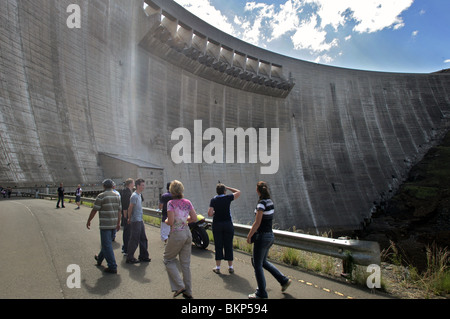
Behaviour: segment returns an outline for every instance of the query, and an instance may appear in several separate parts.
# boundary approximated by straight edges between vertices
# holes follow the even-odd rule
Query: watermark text
[[[381,288],[381,271],[380,266],[375,264],[370,264],[367,268],[366,272],[371,273],[368,277],[366,281],[366,283],[367,287],[371,289],[376,288]]]
[[[75,4],[70,4],[67,8],[66,13],[71,13],[68,17],[66,21],[67,27],[71,29],[77,28],[81,28],[81,10],[79,5]]]
[[[66,272],[71,273],[68,277],[66,281],[66,286],[71,289],[76,288],[81,288],[81,273],[80,266],[76,264],[71,264],[67,266]]]
[[[262,128],[257,129],[253,128],[226,128],[225,134],[218,128],[208,128],[203,132],[202,120],[195,120],[193,136],[188,129],[180,127],[172,131],[171,138],[172,141],[180,141],[171,149],[171,157],[173,162],[177,164],[184,163],[205,163],[209,164],[218,163],[247,163],[248,156],[248,163],[256,164],[258,162],[267,166],[261,166],[260,171],[261,174],[276,174],[279,168],[279,128],[274,128],[270,129],[270,151],[269,153],[268,128]],[[203,141],[211,141],[206,145],[203,149]]]

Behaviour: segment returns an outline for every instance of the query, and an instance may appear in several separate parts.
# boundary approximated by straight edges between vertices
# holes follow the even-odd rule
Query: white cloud
[[[227,17],[218,10],[211,4],[210,0],[174,0],[179,4],[192,13],[206,22],[223,31],[232,35],[237,35],[237,31],[235,29],[232,23],[229,22]]]
[[[240,22],[240,27],[243,29],[241,38],[245,41],[257,45],[262,45],[268,39],[262,31],[264,20],[273,15],[273,5],[267,5],[263,3],[247,2],[245,6],[244,11],[252,17],[250,19],[247,15],[242,17],[242,21],[240,18],[234,20]]]
[[[417,30],[416,30],[412,32],[411,36],[414,38],[418,35],[419,31]]]
[[[271,40],[276,39],[287,33],[296,29],[300,25],[300,21],[299,16],[303,11],[298,1],[288,1],[283,5],[282,3],[280,6],[280,10],[278,13],[274,13],[271,20],[272,31],[271,36]]]
[[[326,54],[322,54],[324,55],[319,55],[314,61],[314,62],[319,63],[326,63],[324,64],[330,63],[334,60],[333,58]]]
[[[370,33],[382,30],[389,27],[396,29],[405,26],[400,14],[411,6],[414,0],[345,0],[336,1],[328,0],[305,0],[305,2],[316,4],[318,7],[317,15],[321,17],[321,24],[322,28],[328,25],[332,26],[336,31],[339,26],[343,26],[349,21],[353,19],[356,23],[353,31],[361,33]]]
[[[247,42],[264,47],[272,41],[285,37],[291,40],[293,48],[297,50],[307,50],[322,62],[331,62],[333,58],[330,51],[339,45],[339,38],[343,41],[350,41],[353,34],[339,35],[339,29],[346,27],[351,27],[355,33],[373,33],[388,28],[395,30],[405,27],[401,14],[411,6],[415,0],[284,0],[280,3],[273,1],[254,0],[246,2],[243,8],[235,8],[235,16],[229,19],[211,4],[211,0],[174,0],[207,22],[222,30]],[[417,30],[412,36],[417,36]]]
[[[361,33],[373,33],[390,27],[395,30],[404,27],[404,22],[400,16],[402,12],[410,7],[414,0],[330,0],[289,0],[278,6],[255,1],[247,2],[245,6],[246,16],[239,20],[243,29],[242,36],[244,40],[257,45],[277,39],[285,35],[289,35],[295,49],[306,49],[316,53],[330,50],[339,43],[332,32],[326,27],[330,26],[336,32],[342,27],[352,23],[354,32]],[[346,42],[351,39],[351,34],[345,37]],[[330,41],[326,39],[331,37],[335,38]],[[313,10],[307,13],[305,9]]]
[[[446,63],[450,63],[450,59],[447,59],[443,62]]]
[[[317,27],[317,16],[313,15],[310,20],[302,23],[297,29],[295,33],[291,38],[295,49],[306,49],[315,52],[329,51],[333,47],[338,45],[338,41],[339,40],[335,39],[330,42],[326,41],[327,32]]]

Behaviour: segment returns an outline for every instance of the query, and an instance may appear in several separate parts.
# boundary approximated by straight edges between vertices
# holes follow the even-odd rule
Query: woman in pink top
[[[197,220],[197,215],[191,202],[187,199],[183,199],[184,185],[179,181],[175,180],[171,182],[169,189],[173,199],[168,202],[167,207],[167,218],[164,222],[172,227],[165,250],[164,255],[164,262],[168,275],[170,284],[175,297],[182,293],[185,298],[192,298],[192,290],[190,266],[192,236],[188,224]],[[178,254],[183,278],[182,279],[177,266],[176,259]]]

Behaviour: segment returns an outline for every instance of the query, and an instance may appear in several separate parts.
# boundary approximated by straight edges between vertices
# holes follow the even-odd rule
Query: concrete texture
[[[450,74],[402,74],[360,71],[319,65],[279,55],[248,44],[223,33],[195,17],[172,1],[153,1],[147,13],[143,11],[143,1],[98,0],[39,1],[5,0],[0,5],[0,186],[38,187],[63,181],[65,185],[97,183],[106,177],[99,158],[100,153],[115,154],[142,160],[164,168],[164,183],[176,178],[184,182],[186,198],[191,199],[198,212],[205,214],[218,180],[242,190],[243,196],[231,206],[235,222],[251,223],[257,199],[255,187],[257,181],[264,180],[270,184],[277,213],[276,225],[284,229],[292,227],[313,233],[357,229],[368,218],[375,203],[388,198],[406,176],[408,171],[448,129],[450,110]],[[203,131],[213,127],[225,132],[227,128],[279,128],[279,168],[276,174],[261,175],[261,163],[226,163],[222,164],[190,163],[174,164],[170,154],[177,141],[171,140],[171,134],[178,127],[187,128],[194,136],[194,120],[202,120]],[[80,28],[69,28],[67,22],[72,13],[66,11],[70,4],[78,4],[80,9]]]

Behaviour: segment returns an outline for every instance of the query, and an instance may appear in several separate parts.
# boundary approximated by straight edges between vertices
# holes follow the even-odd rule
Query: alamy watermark
[[[247,158],[246,154],[248,154],[248,162],[252,164],[260,163],[267,166],[260,166],[260,174],[276,174],[279,168],[279,128],[270,128],[270,153],[269,150],[269,137],[267,128],[260,128],[257,130],[254,128],[226,128],[225,134],[218,128],[208,128],[203,132],[202,120],[194,120],[194,130],[193,135],[188,129],[181,127],[174,129],[171,135],[171,141],[180,141],[172,147],[171,154],[172,161],[176,164],[185,163],[205,163],[209,164],[218,163],[247,163]],[[203,149],[203,141],[211,141],[206,145]],[[246,151],[248,144],[248,153]]]
[[[66,286],[71,289],[76,288],[81,288],[81,270],[79,265],[75,264],[71,264],[67,266],[66,271],[66,272],[70,273],[66,281]]]
[[[375,264],[370,264],[367,268],[366,272],[371,273],[368,277],[366,281],[366,283],[367,287],[371,289],[376,288],[381,288],[381,270],[379,265]]]
[[[71,29],[76,28],[81,28],[81,10],[79,5],[75,4],[70,4],[67,8],[66,12],[70,14],[67,19],[66,21],[67,27]]]

